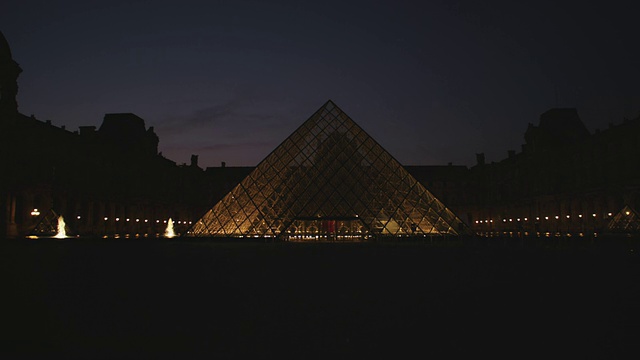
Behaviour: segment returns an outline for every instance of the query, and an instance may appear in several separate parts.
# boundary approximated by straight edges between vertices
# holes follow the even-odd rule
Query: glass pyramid
[[[630,207],[631,206],[625,205],[623,209],[616,214],[609,223],[606,230],[613,232],[636,233],[640,231],[640,217],[637,212]]]
[[[210,210],[187,232],[187,236],[228,237],[277,237],[289,241],[303,240],[355,241],[377,236],[452,235],[467,231],[467,226],[407,172],[398,162],[337,106],[332,101],[328,101],[274,150],[239,184]]]

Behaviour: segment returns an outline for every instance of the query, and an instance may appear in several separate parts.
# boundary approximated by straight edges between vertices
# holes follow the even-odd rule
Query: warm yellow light
[[[104,221],[107,221],[109,219],[106,217],[104,217]]]
[[[127,223],[129,221],[131,220],[128,218],[126,218]]]
[[[596,217],[596,214],[594,213],[591,215],[594,217]]]
[[[117,217],[116,220],[117,221],[121,220]]]
[[[136,219],[136,222],[139,222],[140,220],[141,219]]]
[[[559,216],[557,215],[556,214],[555,219],[559,219]]]
[[[547,220],[550,218],[547,216],[544,217],[546,221]]]
[[[33,216],[37,216],[40,215],[40,211],[39,213],[38,209],[34,208],[31,212],[30,214]]]
[[[628,211],[625,212],[626,215],[630,215],[630,212]]]
[[[566,215],[567,218],[570,218],[570,215]]]
[[[578,217],[581,218],[584,216],[581,214],[579,214]]]
[[[608,216],[612,216],[612,212],[611,214],[609,211]]]

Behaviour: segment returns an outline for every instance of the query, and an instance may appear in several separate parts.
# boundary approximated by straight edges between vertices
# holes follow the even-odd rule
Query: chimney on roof
[[[193,167],[198,167],[198,155],[193,154],[191,155],[190,166]]]
[[[221,167],[224,168],[226,167],[226,162],[222,161],[221,163]]]
[[[484,165],[485,163],[485,154],[483,153],[476,153],[477,166],[478,165]]]

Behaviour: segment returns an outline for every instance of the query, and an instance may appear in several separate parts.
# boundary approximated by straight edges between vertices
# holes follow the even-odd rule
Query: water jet
[[[165,232],[165,237],[168,238],[172,238],[176,236],[173,226],[173,220],[170,218],[169,217],[167,224],[167,226]]]
[[[56,235],[53,237],[60,239],[65,238],[67,237],[65,227],[66,225],[62,216],[59,216],[58,218],[57,231]]]

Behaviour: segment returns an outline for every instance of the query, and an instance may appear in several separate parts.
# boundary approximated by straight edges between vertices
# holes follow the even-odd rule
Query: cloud
[[[215,128],[216,132],[221,133],[238,135],[246,131],[248,127],[256,126],[260,127],[267,123],[272,122],[276,116],[268,111],[260,112],[260,108],[265,108],[255,101],[254,98],[246,95],[236,95],[230,99],[199,109],[188,115],[184,116],[175,116],[168,118],[157,125],[157,129],[159,133],[171,134],[172,136],[199,129],[211,127]]]
[[[261,148],[268,147],[273,148],[277,145],[272,142],[266,141],[247,141],[249,142],[233,143],[223,143],[204,145],[199,146],[177,145],[170,145],[165,147],[165,149],[170,151],[181,150],[192,150],[200,152],[225,151],[228,150],[237,150],[241,149],[244,150],[254,148]]]

